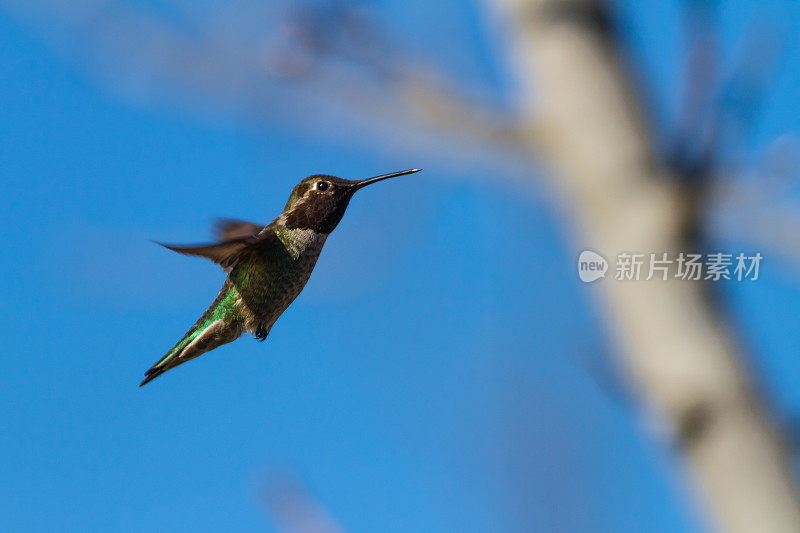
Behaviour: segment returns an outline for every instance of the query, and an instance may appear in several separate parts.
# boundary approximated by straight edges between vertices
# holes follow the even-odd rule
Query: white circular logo
[[[594,251],[588,250],[583,250],[578,259],[578,274],[581,281],[585,283],[590,283],[604,277],[608,269],[608,263],[604,257]]]

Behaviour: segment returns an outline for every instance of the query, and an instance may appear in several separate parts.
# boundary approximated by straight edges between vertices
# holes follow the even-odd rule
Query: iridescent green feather
[[[172,367],[176,361],[172,361],[177,357],[180,357],[184,349],[210,326],[220,320],[228,323],[242,319],[238,303],[240,299],[239,287],[246,287],[249,283],[250,275],[244,271],[236,277],[236,284],[227,279],[215,301],[195,324],[168,353],[154,365],[151,370],[155,370]]]

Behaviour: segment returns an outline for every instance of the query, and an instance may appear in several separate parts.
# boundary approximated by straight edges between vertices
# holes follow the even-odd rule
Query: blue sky
[[[688,532],[702,529],[671,453],[648,436],[640,414],[606,392],[586,370],[609,356],[600,314],[587,287],[579,285],[562,216],[535,187],[523,195],[425,156],[421,162],[391,151],[321,139],[299,129],[245,124],[123,99],[60,53],[40,33],[0,8],[0,269],[7,312],[1,324],[5,377],[0,385],[0,525],[8,531],[274,531],[259,497],[261,487],[288,470],[348,531],[639,531]],[[423,173],[386,182],[359,193],[326,247],[308,286],[262,344],[245,337],[165,375],[143,389],[136,388],[143,372],[176,342],[216,295],[225,275],[212,263],[180,256],[154,246],[150,241],[203,242],[216,215],[268,222],[278,214],[295,182],[318,171],[356,178],[415,166],[426,167]],[[800,296],[793,266],[766,258],[762,281],[726,287],[733,322],[758,355],[750,361],[779,419],[790,420],[800,407],[796,330]],[[620,14],[632,52],[654,96],[653,114],[661,126],[674,106],[672,73],[678,66],[677,10],[671,1],[622,4]],[[506,83],[476,20],[482,10],[466,4],[458,10],[456,36],[437,32],[436,8],[419,26],[419,42],[443,45],[437,52],[448,68],[476,78],[490,74],[496,91]],[[747,148],[755,152],[780,134],[797,133],[798,42],[791,34],[769,101]],[[756,2],[726,2],[722,36],[731,50]],[[780,18],[799,14],[790,1],[774,3]],[[447,43],[458,37],[470,45],[460,49]]]

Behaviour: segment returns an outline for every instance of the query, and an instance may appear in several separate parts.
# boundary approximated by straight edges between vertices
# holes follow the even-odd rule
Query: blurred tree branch
[[[633,90],[603,16],[602,3],[592,0],[497,0],[493,3],[509,29],[509,45],[522,89],[524,113],[550,130],[544,156],[556,179],[552,184],[561,192],[582,241],[612,256],[624,251],[687,251],[687,218],[696,218],[697,202],[688,201],[680,180],[670,174],[673,170],[659,162],[652,138],[641,116],[639,99]],[[602,284],[602,294],[619,349],[635,389],[647,405],[667,421],[687,459],[687,466],[714,526],[725,532],[800,531],[800,508],[785,442],[754,394],[740,355],[718,312],[707,298],[705,284],[658,280],[649,282]]]
[[[262,504],[280,531],[286,533],[345,533],[343,529],[330,514],[317,500],[294,473],[275,473],[267,478],[260,492]]]
[[[504,169],[529,167],[531,140],[540,132],[529,123],[520,123],[512,112],[454,81],[435,65],[409,57],[393,46],[389,31],[376,35],[377,22],[359,1],[322,1],[292,5],[234,0],[213,7],[218,12],[199,21],[192,13],[191,2],[168,2],[179,13],[171,17],[158,16],[119,0],[38,1],[0,0],[0,6],[38,27],[48,28],[43,37],[57,40],[58,50],[79,61],[114,90],[131,98],[196,110],[199,106],[207,114],[229,114],[248,123],[279,123],[292,127],[312,128],[316,135],[341,140],[341,126],[346,123],[349,137],[362,137],[469,165],[463,154]],[[256,26],[236,34],[237,24]]]

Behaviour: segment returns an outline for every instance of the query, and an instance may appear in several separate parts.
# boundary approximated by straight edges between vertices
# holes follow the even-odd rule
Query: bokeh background
[[[492,139],[460,143],[391,113],[398,80],[455,88],[493,116],[514,116],[514,89],[501,30],[484,3],[453,0],[354,2],[217,2],[172,0],[4,1],[0,3],[0,276],[4,303],[0,425],[0,529],[7,531],[533,531],[696,532],[708,527],[675,450],[634,398],[615,362],[594,288],[579,283],[569,214],[551,194],[539,168]],[[714,15],[721,72],[757,71],[730,101],[749,112],[717,152],[727,173],[726,187],[752,200],[743,208],[721,202],[708,216],[711,240],[718,249],[759,250],[765,257],[759,281],[715,285],[735,331],[748,347],[746,365],[774,422],[791,429],[800,409],[797,326],[800,307],[796,254],[772,235],[797,221],[800,54],[800,4],[790,1],[735,0],[693,12]],[[137,389],[141,374],[175,343],[214,297],[225,276],[214,264],[170,253],[150,242],[204,242],[217,215],[267,222],[279,214],[294,183],[314,172],[359,178],[412,167],[426,170],[361,191],[327,245],[304,292],[261,345],[246,336]],[[667,153],[674,144],[686,90],[686,2],[612,2],[609,9],[626,62],[635,74],[658,147]],[[758,225],[767,212],[780,222]]]

